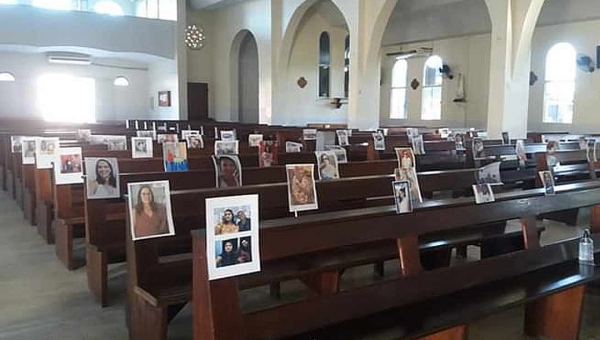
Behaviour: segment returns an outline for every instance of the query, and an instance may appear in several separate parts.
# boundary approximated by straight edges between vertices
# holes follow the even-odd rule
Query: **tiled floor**
[[[84,267],[70,272],[61,266],[54,254],[54,247],[45,244],[33,228],[25,222],[20,211],[12,200],[0,192],[0,339],[31,340],[35,339],[58,340],[127,339],[124,314],[125,288],[124,264],[110,266],[109,272],[111,295],[111,306],[103,309],[97,306],[88,292]],[[469,340],[502,340],[521,339],[523,309],[519,308],[483,319],[471,325]],[[600,296],[587,294],[585,309],[585,318],[580,340],[600,340]],[[169,329],[169,340],[191,339],[191,313],[188,305],[172,323]],[[543,234],[542,242],[547,243],[579,235],[580,229],[544,221],[547,231]],[[357,268],[344,273],[345,286],[362,284],[370,278],[370,268]],[[269,294],[267,289],[260,288],[242,293],[245,301],[257,303]],[[300,295],[302,288],[296,282],[284,284],[283,289],[291,299]],[[388,273],[395,273],[397,264],[391,262],[386,264]],[[477,256],[477,249],[473,247],[469,249],[469,261]],[[585,225],[586,217],[582,216],[581,225]]]

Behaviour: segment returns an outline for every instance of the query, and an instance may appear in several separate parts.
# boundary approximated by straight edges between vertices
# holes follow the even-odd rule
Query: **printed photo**
[[[338,164],[337,157],[335,153],[331,151],[316,151],[315,153],[317,160],[317,165],[319,177],[320,180],[327,180],[336,179],[340,178],[338,168]]]
[[[171,142],[164,142],[163,145],[163,160],[165,172],[170,172],[187,171],[189,170],[186,144],[182,142],[173,143]]]
[[[418,177],[415,168],[396,168],[394,172],[395,181],[407,181],[409,184],[409,188],[411,192],[411,198],[420,202],[423,202],[422,196],[420,190],[420,186],[418,181]]]
[[[136,131],[136,136],[139,137],[145,137],[150,138],[153,140],[157,140],[157,134],[155,130],[145,130],[141,131]]]
[[[375,150],[380,151],[385,151],[385,137],[382,130],[378,129],[377,132],[372,134],[374,142],[374,146]]]
[[[473,190],[475,196],[476,204],[481,204],[490,202],[494,202],[495,200],[494,194],[490,185],[488,184],[477,184],[472,186]]]
[[[170,189],[168,181],[158,181],[154,182],[150,182],[128,183],[128,199],[131,233],[133,241],[168,236],[176,235],[173,222],[170,198]]]
[[[316,136],[315,151],[326,151],[325,146],[332,145],[336,145],[336,133],[333,131],[317,131]]]
[[[209,279],[212,280],[241,275],[260,271],[259,226],[258,195],[245,195],[243,196],[236,196],[213,198],[206,199],[206,240],[207,262],[209,273]]]
[[[418,128],[407,128],[406,130],[407,136],[410,142],[413,138],[419,135],[419,133]]]
[[[500,172],[500,168],[501,162],[496,162],[487,165],[477,170],[475,174],[475,180],[477,184],[503,185],[501,178]]]
[[[235,130],[223,130],[221,131],[220,132],[220,136],[222,141],[236,141],[237,139]]]
[[[483,141],[480,137],[474,137],[472,141],[472,148],[473,156],[474,160],[479,160],[486,159],[486,158]]]
[[[80,129],[78,130],[77,131],[77,140],[83,142],[88,142],[90,137],[92,134],[91,130],[89,129]]]
[[[289,206],[290,212],[295,212],[318,209],[318,205],[314,175],[314,164],[298,164],[296,165],[286,165]]]
[[[307,141],[308,140],[316,140],[317,138],[317,129],[303,129],[303,140]]]
[[[397,214],[403,214],[412,212],[413,208],[412,207],[412,201],[410,195],[410,187],[409,182],[405,181],[393,181],[392,186],[394,195]]]
[[[554,154],[559,150],[559,142],[557,141],[549,141],[546,146],[546,150],[547,154],[553,155]],[[587,142],[586,144],[586,150],[587,148]]]
[[[216,187],[218,188],[237,187],[242,186],[242,170],[240,161],[237,155],[220,155],[218,156],[213,156],[213,161],[215,169],[216,183]]]
[[[544,189],[545,195],[554,195],[555,193],[555,188],[554,178],[551,171],[540,171],[539,174],[542,184]]]
[[[337,145],[326,145],[325,147],[325,151],[330,151],[336,154],[338,164],[344,164],[348,163],[347,154],[347,152],[345,148],[341,146]]]
[[[157,137],[157,142],[160,144],[168,142],[173,143],[179,142],[178,141],[178,135],[176,134],[158,134]]]
[[[82,151],[81,147],[73,147],[69,148],[59,148],[58,153],[58,164],[54,165],[55,178],[56,184],[66,184],[83,183],[83,172]]]
[[[412,169],[416,167],[416,163],[414,153],[413,155],[413,150],[409,148],[395,148],[396,156],[397,154],[398,164],[400,169]]]
[[[336,132],[338,139],[338,145],[341,146],[348,146],[350,145],[349,140],[348,130],[337,130]]]
[[[286,141],[286,153],[300,153],[302,150],[303,144],[295,142],[290,141]]]
[[[447,139],[449,137],[450,133],[450,132],[449,128],[441,128],[438,130],[441,139]]]
[[[517,140],[516,144],[515,149],[517,156],[518,160],[523,161],[523,162],[527,160],[527,157],[526,153],[525,144],[523,140]]]
[[[464,135],[459,133],[456,133],[454,137],[456,151],[462,151],[466,150],[464,144]]]
[[[22,151],[22,140],[26,137],[22,136],[11,136],[11,149],[12,153],[21,153]]]
[[[117,158],[94,158],[86,157],[85,161],[87,196],[88,199],[120,198],[120,196],[118,163]]]
[[[596,162],[595,153],[595,148],[596,140],[594,139],[588,139],[587,142],[587,147],[586,152],[587,160],[589,163]]]
[[[507,132],[502,132],[502,144],[505,145],[509,145],[510,143],[509,133]]]
[[[120,151],[127,150],[127,143],[126,136],[110,136],[110,139],[109,137],[107,142],[108,150],[110,151]]]
[[[108,140],[110,136],[104,135],[91,135],[88,140],[89,144],[94,145],[108,145]]]
[[[132,158],[153,158],[153,142],[152,138],[146,137],[131,137],[132,151]]]
[[[594,158],[597,162],[599,160],[600,154],[600,144],[596,139],[596,143],[594,145]]]
[[[417,136],[412,137],[412,147],[415,155],[424,155],[425,153],[424,143],[422,134]]]
[[[239,153],[239,142],[237,141],[215,141],[214,150],[216,156],[223,155],[238,155]]]
[[[547,153],[546,158],[547,165],[549,169],[553,170],[555,166],[559,166],[558,160],[555,155],[557,150],[559,149],[559,143],[556,141],[549,141],[546,146]],[[586,145],[586,150],[587,148],[587,143]]]
[[[35,156],[36,148],[36,138],[24,138],[22,141],[22,164],[26,165],[31,164],[35,164],[35,160],[36,160]]]
[[[203,136],[201,135],[191,135],[186,137],[186,140],[188,149],[204,149],[204,145]]]
[[[53,163],[57,160],[58,150],[60,145],[59,138],[40,138],[36,144],[36,165],[37,169],[51,169]]]
[[[200,131],[198,130],[182,130],[181,133],[181,139],[187,141],[187,138],[190,136],[198,136],[200,135]]]
[[[263,168],[266,167],[270,167],[278,164],[278,145],[277,141],[261,141],[259,145],[259,167]]]
[[[586,150],[587,148],[587,140],[585,136],[583,136],[578,138],[579,146],[580,150]]]
[[[250,147],[259,147],[260,143],[263,139],[263,135],[261,134],[250,134],[248,138],[248,142]]]

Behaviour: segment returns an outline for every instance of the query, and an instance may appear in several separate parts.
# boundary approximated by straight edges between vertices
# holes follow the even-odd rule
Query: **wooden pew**
[[[467,199],[432,202],[407,215],[395,215],[393,207],[383,207],[344,212],[328,213],[291,219],[263,221],[260,227],[262,265],[260,273],[213,281],[208,280],[207,256],[204,230],[193,231],[193,290],[194,338],[199,340],[220,339],[331,339],[362,338],[375,334],[386,339],[465,339],[469,321],[519,305],[526,305],[525,330],[528,336],[543,336],[558,340],[574,340],[578,338],[585,284],[600,279],[600,274],[591,267],[582,267],[576,263],[578,239],[541,247],[536,233],[534,216],[552,211],[558,206],[572,207],[600,205],[600,183],[590,182],[557,187],[557,196],[542,196],[542,189],[498,195],[497,202],[477,206]],[[341,292],[334,288],[329,294],[307,297],[303,300],[258,311],[243,312],[238,290],[252,284],[315,273],[325,278],[332,269],[338,268],[327,255],[339,248],[355,247],[384,239],[397,240],[397,258],[401,265],[400,277]],[[417,238],[427,233],[457,229],[467,225],[520,218],[526,250],[453,267],[424,271],[419,261]],[[133,307],[135,314],[141,310],[159,310],[174,292],[161,292],[146,283],[139,282],[133,293],[140,298]],[[162,339],[161,328],[140,327],[131,339]],[[167,272],[171,264],[158,259],[154,274],[161,268]],[[154,313],[155,322],[167,316]],[[339,237],[339,229],[344,229],[344,237]],[[132,323],[140,322],[133,317]],[[290,259],[296,259],[296,266]]]

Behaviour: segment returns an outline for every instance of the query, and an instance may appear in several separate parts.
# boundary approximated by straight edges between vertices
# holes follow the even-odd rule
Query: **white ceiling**
[[[205,10],[214,9],[240,3],[248,0],[188,0],[188,5],[191,9],[196,10],[204,9]]]

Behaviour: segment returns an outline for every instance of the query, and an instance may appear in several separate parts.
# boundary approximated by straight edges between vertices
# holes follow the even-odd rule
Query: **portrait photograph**
[[[127,150],[127,141],[126,136],[110,136],[107,141],[108,150],[111,151],[122,151]]]
[[[213,156],[213,161],[215,169],[216,183],[216,187],[218,188],[237,187],[242,186],[242,175],[241,164],[238,156],[234,155],[220,155],[218,156]]]
[[[378,151],[385,151],[385,138],[383,132],[380,130],[376,131],[378,132],[372,134],[372,135],[374,142],[374,149]]]
[[[214,148],[214,152],[216,156],[223,155],[238,155],[239,153],[239,142],[237,141],[222,141],[217,140],[215,143]]]
[[[270,167],[278,164],[278,145],[277,141],[266,141],[264,140],[259,143],[259,168]]]
[[[22,139],[26,137],[22,136],[11,136],[11,152],[14,153],[21,153],[22,149]]]
[[[349,141],[349,137],[348,130],[338,130],[337,129],[336,134],[338,138],[338,145],[342,146],[346,146],[350,145]]]
[[[410,148],[395,148],[396,155],[398,160],[398,164],[400,169],[411,169],[416,167],[416,163],[414,154],[412,149]]]
[[[302,150],[303,144],[296,142],[288,141],[287,140],[285,145],[286,147],[286,153],[300,153]]]
[[[347,154],[347,152],[345,148],[341,146],[337,145],[326,145],[325,147],[325,151],[330,151],[334,153],[336,155],[338,164],[344,164],[348,163]]]
[[[526,161],[527,159],[525,144],[523,140],[517,140],[516,144],[515,149],[517,156],[518,160],[522,161]]]
[[[174,142],[164,142],[163,145],[163,160],[165,172],[171,172],[188,171],[189,169],[186,143],[180,142],[172,143]]]
[[[204,148],[204,144],[203,137],[202,135],[190,135],[185,138],[187,145],[188,149],[202,149]]]
[[[88,140],[89,144],[94,145],[108,145],[108,140],[110,136],[104,135],[91,135]]]
[[[150,182],[128,183],[128,201],[131,233],[133,241],[175,235],[175,231],[172,216],[170,197],[170,189],[168,181],[156,181]]]
[[[261,134],[249,134],[248,141],[250,147],[259,147],[260,143],[263,139],[263,135]]]
[[[596,161],[595,154],[595,146],[596,142],[595,139],[588,139],[587,142],[587,147],[586,151],[587,161],[591,163]]]
[[[205,200],[206,212],[207,261],[209,272],[209,279],[211,280],[247,274],[260,271],[259,230],[258,194],[250,195],[209,198]]]
[[[120,198],[118,159],[116,158],[104,158],[86,157],[85,160],[86,185],[87,191],[87,199],[93,199]]]
[[[477,137],[472,139],[472,148],[473,156],[474,160],[477,160],[486,159],[486,158],[483,141],[481,138]]]
[[[556,153],[556,151],[558,151],[560,146],[558,141],[550,140],[552,141],[548,141],[546,145],[546,150],[547,154],[552,155]],[[587,147],[586,148],[587,150]]]
[[[35,164],[36,144],[36,138],[26,138],[21,141],[22,143],[22,164],[28,165],[29,164]]]
[[[456,133],[454,137],[456,151],[463,151],[465,150],[464,143],[464,135],[459,133]]]
[[[413,151],[415,155],[424,155],[425,153],[425,151],[423,137],[424,136],[421,135],[413,137],[412,141],[412,145]]]
[[[140,130],[136,131],[136,136],[139,137],[145,137],[150,138],[153,140],[157,140],[157,134],[155,130]]]
[[[335,153],[331,151],[315,151],[315,155],[317,160],[317,166],[319,178],[321,180],[325,180],[338,179],[340,178],[339,174],[337,157]]]
[[[288,190],[289,208],[290,212],[295,212],[318,209],[318,205],[314,175],[314,164],[295,164],[293,165],[286,165],[287,184]]]
[[[438,130],[441,139],[447,139],[450,135],[451,132],[449,128],[441,128]]]
[[[580,150],[586,150],[587,148],[587,140],[585,136],[583,136],[578,138],[579,146]]]
[[[158,134],[157,137],[157,142],[160,144],[164,143],[169,142],[175,143],[178,142],[178,135],[176,134]]]
[[[51,169],[53,164],[56,160],[60,143],[59,138],[39,138],[36,144],[36,169]]]
[[[597,140],[594,145],[594,155],[593,157],[597,162],[600,157],[600,144]]]
[[[494,202],[495,200],[494,194],[492,188],[489,184],[476,184],[472,186],[473,190],[475,196],[476,204],[481,204],[485,203]]]
[[[409,182],[405,181],[393,181],[392,184],[395,201],[396,209],[397,214],[403,214],[412,212],[413,209],[410,191],[410,187]]]
[[[59,148],[57,160],[59,163],[54,165],[54,171],[56,184],[66,184],[83,183],[83,172],[82,149],[81,147],[72,147],[68,148]]]
[[[132,158],[153,158],[153,142],[152,138],[148,137],[132,137],[131,142]]]
[[[551,171],[540,171],[539,174],[542,184],[544,189],[545,195],[554,195],[555,193],[555,185],[554,178]]]
[[[405,181],[409,183],[409,188],[411,192],[411,199],[418,200],[419,202],[423,202],[422,195],[420,189],[420,185],[418,181],[418,176],[415,168],[395,168],[394,175],[396,181]]]
[[[223,141],[234,141],[238,138],[236,138],[236,134],[234,130],[221,130],[220,133],[220,139]]]
[[[192,136],[196,136],[200,135],[200,131],[198,130],[181,130],[181,139],[183,140],[187,140],[187,137]]]
[[[502,144],[505,145],[509,145],[510,143],[509,133],[507,132],[502,132]]]
[[[475,180],[477,184],[503,185],[501,178],[500,169],[501,162],[496,162],[487,165],[481,168],[476,171]]]
[[[303,129],[303,140],[307,141],[308,140],[316,140],[317,138],[317,129]]]

